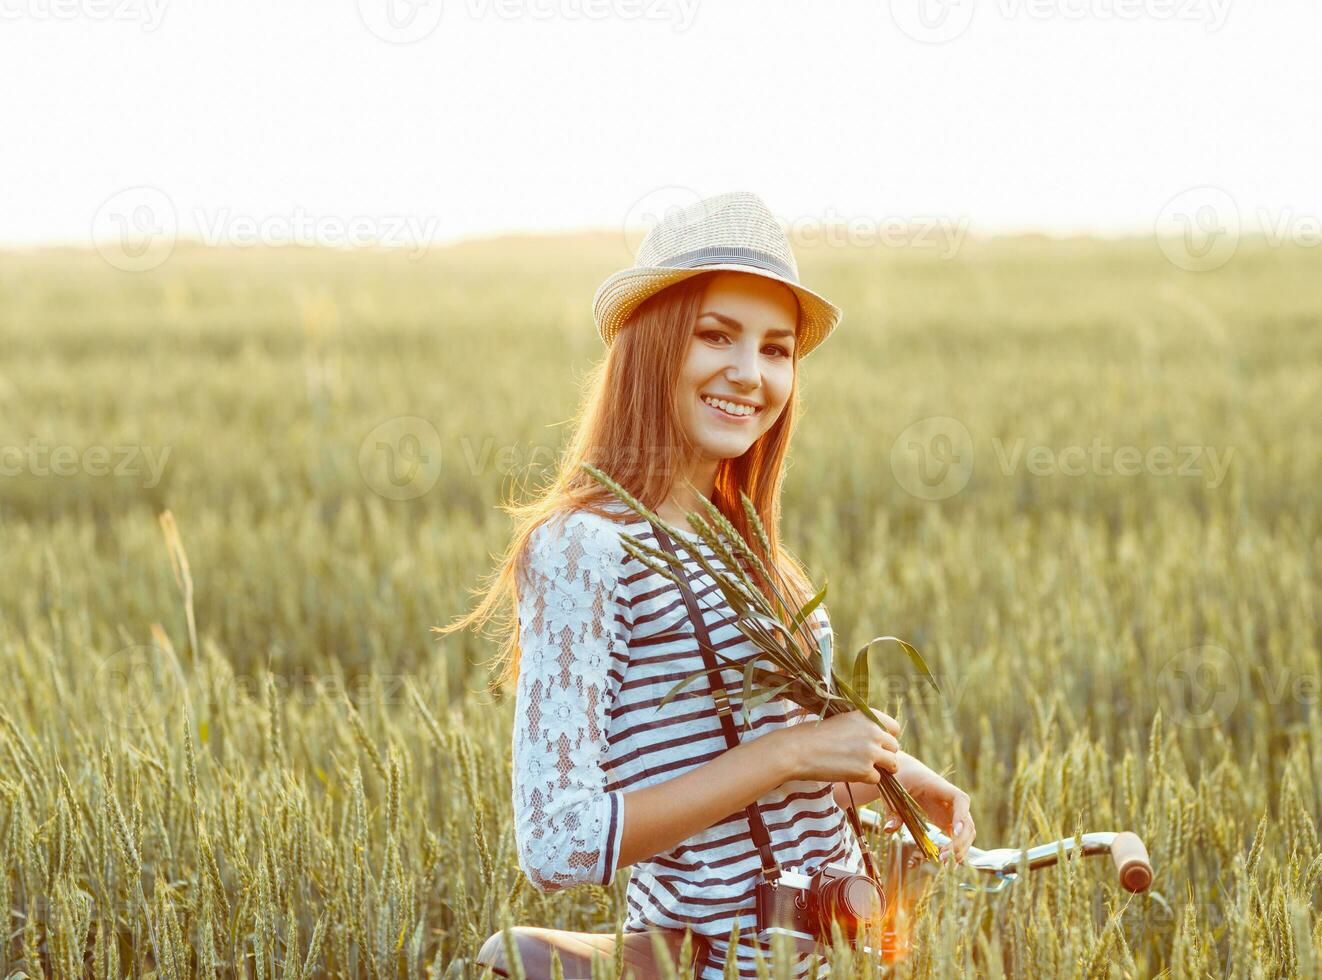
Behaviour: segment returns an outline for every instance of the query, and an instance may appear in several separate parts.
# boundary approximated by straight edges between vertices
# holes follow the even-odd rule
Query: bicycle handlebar
[[[1134,832],[1100,832],[1083,834],[1079,843],[1072,837],[1023,849],[1005,848],[985,850],[970,846],[964,862],[968,866],[984,873],[999,875],[1011,874],[1021,868],[1034,870],[1056,864],[1062,855],[1069,857],[1078,849],[1085,856],[1110,854],[1115,864],[1121,886],[1131,892],[1142,892],[1149,888],[1153,879],[1153,870],[1147,850],[1142,840]],[[884,823],[883,815],[874,810],[860,808],[859,813],[862,823],[875,829]],[[934,825],[928,822],[926,831],[939,848],[951,839]],[[902,826],[895,834],[910,846],[916,845],[908,829]]]

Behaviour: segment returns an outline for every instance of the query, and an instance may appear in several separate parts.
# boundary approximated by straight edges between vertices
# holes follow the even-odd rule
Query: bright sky
[[[344,234],[343,224],[369,237],[424,235],[432,242],[504,231],[620,227],[667,205],[732,189],[756,190],[786,222],[815,217],[870,221],[938,216],[982,230],[1150,232],[1164,207],[1181,193],[1228,195],[1243,221],[1306,222],[1322,214],[1321,5],[1317,0],[291,0],[186,3],[175,0],[0,0],[0,243],[85,242],[120,221],[175,221],[180,235],[241,242],[247,235]]]

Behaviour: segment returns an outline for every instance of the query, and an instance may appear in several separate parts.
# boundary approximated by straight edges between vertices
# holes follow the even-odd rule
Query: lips
[[[761,406],[750,405],[743,402],[706,395],[701,395],[700,399],[705,405],[724,419],[730,421],[744,421],[753,418],[763,410]]]

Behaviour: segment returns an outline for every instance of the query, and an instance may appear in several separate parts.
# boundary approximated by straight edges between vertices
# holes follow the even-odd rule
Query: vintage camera
[[[832,937],[831,921],[837,922],[844,937],[856,946],[868,938],[869,931],[882,920],[886,907],[885,895],[879,885],[866,875],[855,872],[841,865],[828,864],[811,875],[782,870],[778,880],[770,882],[764,879],[757,884],[756,905],[759,938],[768,944],[776,934],[788,936],[803,953],[811,952],[816,943],[830,944]]]

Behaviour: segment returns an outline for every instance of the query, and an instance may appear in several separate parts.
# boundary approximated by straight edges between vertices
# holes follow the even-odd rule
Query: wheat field
[[[630,260],[618,235],[476,241],[426,254],[179,247],[160,269],[130,275],[80,251],[0,253],[0,976],[478,977],[472,954],[504,921],[611,932],[622,918],[625,880],[542,895],[523,880],[514,857],[509,794],[510,696],[485,689],[492,638],[431,633],[467,606],[509,527],[497,503],[538,484],[566,436],[585,372],[602,351],[587,309],[596,282]],[[1322,278],[1317,254],[1246,240],[1225,267],[1198,275],[1171,266],[1151,240],[968,240],[954,257],[880,246],[800,251],[804,279],[846,310],[841,330],[801,366],[803,410],[784,487],[784,539],[821,581],[840,648],[885,631],[923,650],[946,694],[938,700],[890,654],[874,652],[873,701],[903,719],[906,747],[970,791],[982,846],[1019,846],[1090,830],[1133,829],[1147,841],[1157,876],[1148,894],[1122,892],[1107,860],[1061,864],[994,895],[958,889],[972,874],[943,868],[914,919],[911,953],[894,976],[1265,977],[1322,975],[1322,719],[1319,715]],[[838,950],[837,974],[869,975]]]

